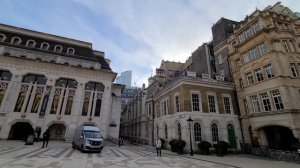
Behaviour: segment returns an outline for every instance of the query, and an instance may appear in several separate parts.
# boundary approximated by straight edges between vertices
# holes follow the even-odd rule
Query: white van
[[[72,144],[73,149],[78,148],[79,148],[81,152],[89,151],[93,151],[100,152],[103,150],[103,137],[101,136],[99,128],[94,126],[86,126],[82,125],[84,126],[80,126],[76,129]]]

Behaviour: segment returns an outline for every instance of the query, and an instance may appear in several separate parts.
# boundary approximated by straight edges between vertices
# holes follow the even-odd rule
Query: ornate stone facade
[[[52,139],[59,139],[72,140],[76,127],[82,124],[91,124],[99,127],[104,138],[118,138],[119,128],[119,121],[121,110],[121,101],[119,97],[124,86],[112,84],[117,74],[110,69],[109,60],[105,59],[103,52],[93,50],[91,44],[85,42],[14,27],[5,25],[0,25],[0,133],[0,139],[23,139],[30,134],[37,130],[43,132],[49,127]]]

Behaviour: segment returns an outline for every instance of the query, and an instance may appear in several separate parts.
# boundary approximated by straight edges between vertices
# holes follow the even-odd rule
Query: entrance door
[[[31,125],[27,122],[18,122],[14,124],[11,127],[8,139],[11,140],[26,140],[27,136],[33,134],[34,134],[34,130]]]
[[[231,147],[231,148],[236,149],[237,147],[236,137],[234,127],[232,124],[228,124],[227,128],[228,132],[228,140]]]

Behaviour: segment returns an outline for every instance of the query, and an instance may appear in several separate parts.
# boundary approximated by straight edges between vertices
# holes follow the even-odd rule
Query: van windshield
[[[84,131],[84,134],[86,138],[101,138],[100,132],[92,131]]]

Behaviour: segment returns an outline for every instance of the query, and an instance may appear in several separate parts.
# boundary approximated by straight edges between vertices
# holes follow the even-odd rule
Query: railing
[[[281,150],[271,149],[267,146],[261,146],[255,147],[250,144],[241,143],[241,147],[243,152],[247,154],[251,154],[253,155],[265,157],[276,160],[281,161],[293,162],[300,163],[300,153],[299,153],[296,151],[291,151]]]

